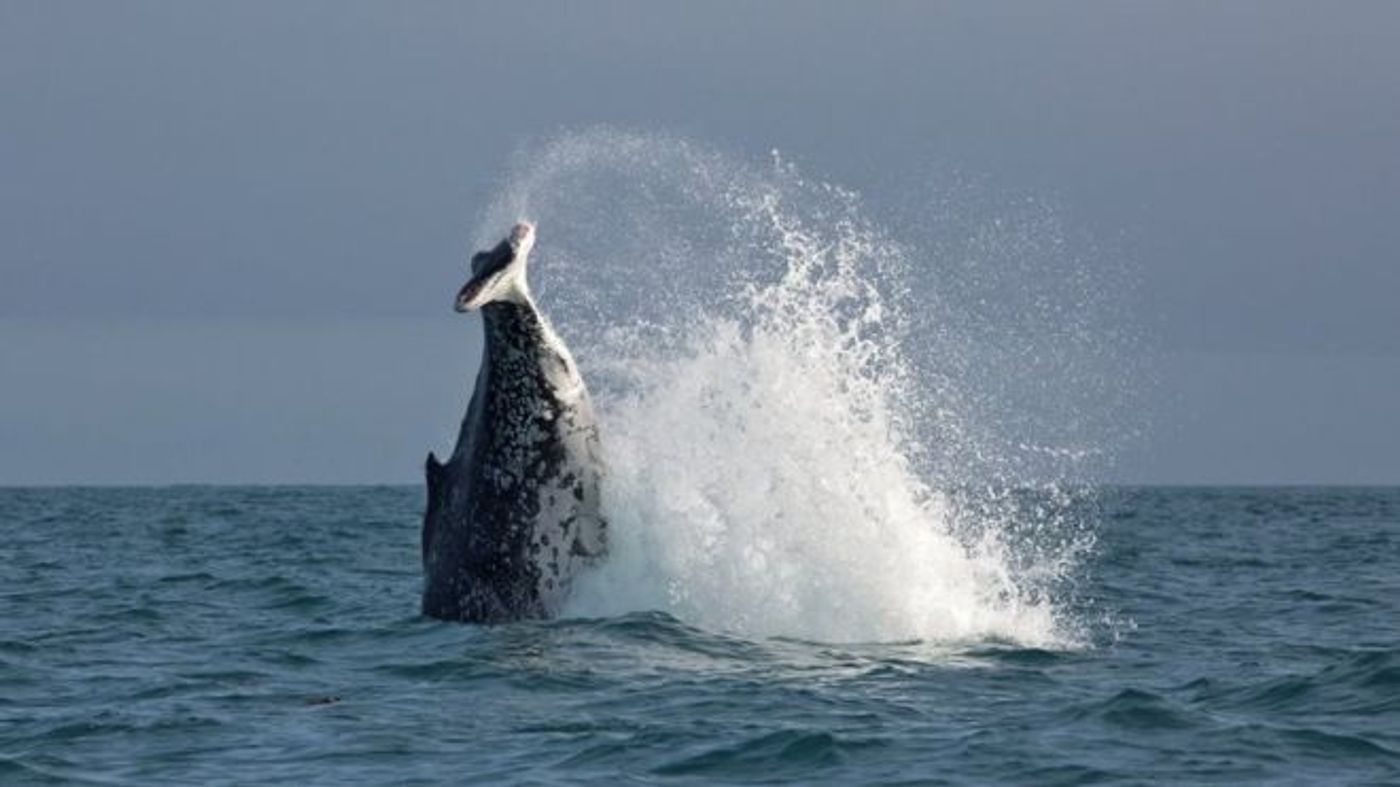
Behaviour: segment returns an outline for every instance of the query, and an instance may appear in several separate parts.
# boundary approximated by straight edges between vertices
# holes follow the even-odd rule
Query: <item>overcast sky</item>
[[[443,306],[460,281],[475,219],[498,186],[510,154],[526,141],[599,123],[682,134],[745,157],[778,148],[804,168],[860,191],[876,212],[919,190],[928,172],[960,171],[1004,192],[1045,195],[1074,230],[1104,239],[1141,271],[1137,305],[1160,360],[1151,439],[1122,458],[1117,475],[1127,481],[1233,483],[1400,483],[1400,3],[1383,2],[937,3],[636,3],[70,2],[0,1],[0,483],[416,482],[425,450],[449,447],[471,369],[470,331]]]

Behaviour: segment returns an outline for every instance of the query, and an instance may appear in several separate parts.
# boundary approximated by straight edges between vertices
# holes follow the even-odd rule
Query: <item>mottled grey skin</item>
[[[431,453],[427,461],[427,507],[424,518],[422,551],[425,573],[422,613],[436,618],[473,622],[495,622],[556,616],[577,571],[600,558],[605,550],[605,524],[599,512],[599,486],[602,470],[598,455],[598,432],[586,388],[569,353],[530,298],[524,269],[533,240],[533,228],[522,223],[495,249],[473,258],[473,278],[458,295],[458,311],[480,308],[485,324],[485,351],[471,401],[452,457],[441,465]]]

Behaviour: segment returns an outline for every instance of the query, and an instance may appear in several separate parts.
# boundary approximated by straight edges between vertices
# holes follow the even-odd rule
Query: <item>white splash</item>
[[[751,635],[783,635],[823,641],[1009,641],[1045,647],[1073,644],[1078,628],[1056,603],[1054,589],[1071,576],[1092,539],[1051,503],[1029,513],[1004,488],[1039,480],[986,475],[1006,463],[984,455],[1007,441],[979,423],[968,405],[984,394],[960,389],[965,362],[951,311],[942,322],[937,298],[910,298],[910,251],[862,216],[857,196],[827,184],[810,184],[780,158],[761,172],[677,139],[597,130],[563,137],[522,158],[509,188],[483,219],[484,238],[522,216],[539,222],[539,245],[532,273],[544,308],[575,352],[599,410],[609,474],[603,488],[612,552],[602,568],[580,578],[567,611],[580,616],[660,609],[691,623]],[[984,484],[985,495],[962,494],[969,484]]]

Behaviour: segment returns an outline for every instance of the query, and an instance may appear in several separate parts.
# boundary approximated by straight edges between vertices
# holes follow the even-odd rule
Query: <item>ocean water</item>
[[[420,491],[416,488],[48,488],[0,490],[0,784],[105,784],[776,783],[1400,783],[1400,489],[1287,488],[1109,489],[1068,502],[1094,521],[1097,539],[1053,603],[1066,637],[1058,642],[1015,631],[881,642],[843,642],[735,633],[653,609],[486,627],[439,622],[418,616]]]

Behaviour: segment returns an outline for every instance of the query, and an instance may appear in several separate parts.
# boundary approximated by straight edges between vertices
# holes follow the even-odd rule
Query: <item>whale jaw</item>
[[[472,260],[472,276],[456,295],[454,309],[459,313],[475,310],[488,303],[499,301],[525,304],[529,299],[526,271],[529,255],[535,243],[534,224],[522,221],[514,226],[508,236],[492,250],[475,254]]]

